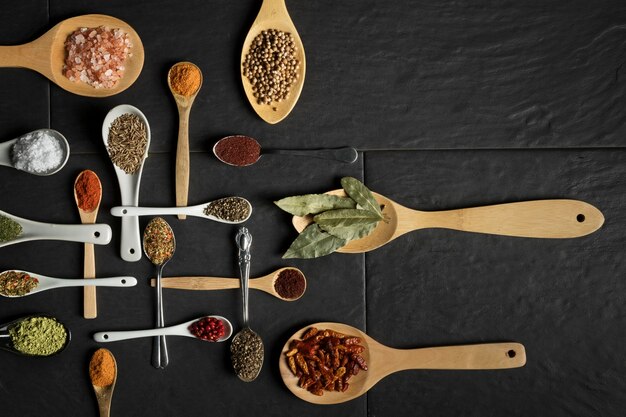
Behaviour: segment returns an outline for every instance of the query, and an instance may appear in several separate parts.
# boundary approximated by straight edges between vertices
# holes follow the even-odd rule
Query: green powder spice
[[[15,221],[5,216],[0,215],[0,243],[6,242],[15,239],[21,235],[22,231],[22,226]]]
[[[67,341],[67,332],[63,325],[54,319],[47,317],[31,317],[10,328],[9,331],[12,343],[15,349],[23,353],[38,356],[48,356],[57,352],[63,348]]]

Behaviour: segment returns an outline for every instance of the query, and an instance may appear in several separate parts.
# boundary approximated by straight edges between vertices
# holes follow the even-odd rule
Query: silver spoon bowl
[[[173,248],[170,255],[160,263],[150,257],[150,255],[147,249],[147,233],[144,231],[143,247],[146,255],[157,268],[157,276],[156,285],[157,299],[156,314],[157,318],[156,323],[156,328],[161,328],[165,327],[164,318],[162,296],[162,288],[161,281],[163,268],[168,261],[173,257],[176,249],[176,242],[174,234],[171,228],[167,222],[161,218],[157,217],[150,222],[146,228],[147,230],[151,223],[157,221],[162,221],[169,231],[172,237]],[[153,366],[158,369],[163,369],[168,365],[169,361],[166,339],[164,335],[155,337],[153,345],[152,362]]]

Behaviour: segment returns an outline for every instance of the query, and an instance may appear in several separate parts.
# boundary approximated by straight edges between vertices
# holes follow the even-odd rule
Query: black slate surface
[[[267,355],[259,380],[247,385],[236,379],[229,365],[228,344],[209,345],[183,338],[168,338],[172,364],[162,372],[150,366],[151,339],[108,344],[120,367],[111,415],[336,415],[359,416],[415,415],[620,416],[625,408],[624,295],[624,168],[626,162],[623,76],[625,3],[618,1],[523,2],[291,1],[286,2],[305,46],[308,69],[303,94],[291,115],[278,125],[267,125],[253,113],[243,94],[238,69],[241,44],[261,2],[256,1],[120,2],[4,1],[0,11],[0,44],[20,44],[33,39],[64,18],[87,13],[110,13],[135,27],[147,49],[144,69],[136,84],[124,93],[103,100],[78,97],[61,90],[36,73],[21,69],[0,69],[0,141],[49,125],[65,134],[73,150],[67,167],[52,177],[36,177],[3,167],[0,171],[0,209],[33,220],[62,223],[80,222],[72,196],[72,183],[82,168],[97,171],[105,191],[98,221],[113,227],[112,243],[96,248],[97,276],[134,275],[140,282],[134,289],[98,289],[99,318],[83,320],[81,289],[51,291],[21,299],[0,301],[0,321],[39,311],[55,314],[73,330],[73,343],[61,357],[33,360],[0,352],[0,396],[3,416],[86,416],[98,414],[86,371],[90,355],[99,345],[90,339],[94,331],[148,328],[154,324],[154,295],[147,283],[155,271],[146,259],[130,264],[119,259],[119,221],[107,212],[119,202],[119,188],[99,131],[107,110],[122,102],[138,106],[149,118],[153,135],[140,195],[141,205],[166,206],[174,203],[173,168],[178,118],[164,78],[170,65],[182,59],[197,63],[203,71],[204,83],[191,114],[191,205],[230,195],[242,195],[252,202],[255,214],[247,224],[254,236],[252,276],[259,276],[285,265],[296,265],[308,275],[308,289],[303,299],[287,304],[261,292],[251,292],[252,327],[264,337]],[[370,188],[411,208],[437,210],[542,198],[575,198],[594,204],[607,217],[604,227],[589,237],[565,240],[541,240],[499,237],[440,230],[418,230],[366,255],[337,254],[311,261],[287,261],[279,258],[295,236],[287,215],[271,204],[283,196],[336,189],[342,176],[362,178]],[[293,331],[314,321],[341,321],[363,329],[384,344],[401,348],[515,340],[527,346],[528,362],[525,368],[502,371],[407,371],[385,378],[365,396],[345,404],[322,407],[302,402],[284,388],[277,369],[279,350]],[[177,252],[164,275],[236,275],[234,236],[236,228],[191,218],[183,222],[167,217],[177,237]],[[257,137],[265,147],[307,148],[350,144],[362,151],[355,165],[267,155],[252,167],[237,169],[221,164],[208,152],[218,138],[235,132]],[[43,241],[0,248],[0,270],[19,268],[52,276],[81,278],[82,245]],[[241,321],[239,293],[164,290],[166,323],[179,323],[208,312],[225,315],[239,328]]]

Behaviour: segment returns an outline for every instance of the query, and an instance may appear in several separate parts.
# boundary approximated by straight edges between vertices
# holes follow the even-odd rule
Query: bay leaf
[[[309,194],[306,195],[287,197],[277,201],[274,203],[283,210],[295,216],[303,216],[309,214],[317,214],[328,210],[354,208],[356,207],[356,202],[350,198],[340,197],[332,195],[322,194]]]
[[[382,212],[378,203],[369,189],[365,185],[355,178],[351,177],[343,177],[341,181],[342,186],[348,196],[352,198],[362,209],[372,211],[370,212],[376,213],[379,219],[383,219]]]
[[[338,209],[336,210],[329,210],[315,216],[314,221],[324,231],[342,239],[351,240],[363,238],[371,233],[381,219],[377,214],[368,210],[358,209]]]
[[[341,239],[328,233],[322,231],[317,224],[312,224],[308,225],[293,242],[283,256],[284,259],[291,258],[301,258],[306,259],[315,258],[327,255],[344,246],[348,242],[344,239]]]

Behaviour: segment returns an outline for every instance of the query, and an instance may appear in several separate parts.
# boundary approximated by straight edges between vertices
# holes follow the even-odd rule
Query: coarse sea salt
[[[64,154],[63,147],[58,138],[45,131],[35,131],[20,137],[12,147],[12,161],[15,168],[28,172],[41,174],[55,170],[60,167],[64,160]]]

